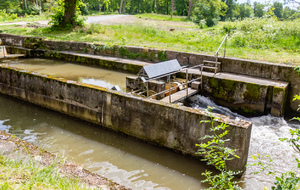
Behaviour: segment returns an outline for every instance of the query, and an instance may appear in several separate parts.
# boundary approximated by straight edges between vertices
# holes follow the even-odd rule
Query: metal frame
[[[201,84],[201,90],[202,88],[202,78],[203,64],[199,64],[201,65],[192,66],[194,67],[185,68],[182,70],[170,73],[150,79],[142,83],[147,83],[147,97],[150,98],[151,98],[158,95],[165,93],[169,91],[169,103],[171,103],[171,98],[172,94],[171,91],[177,88],[178,88],[178,86],[170,88],[161,92],[157,93],[153,95],[149,96],[148,87],[148,82],[154,79],[165,77],[167,76],[168,77],[169,85],[170,87],[170,77],[173,73],[174,74],[181,72],[185,69],[186,71],[186,83],[180,84],[184,86],[185,85],[187,86],[186,89],[186,97],[188,97],[188,83],[189,84],[195,81],[200,80]],[[193,79],[189,81],[188,78],[188,70],[190,69],[197,68],[200,67],[201,75],[201,76],[195,79]],[[184,66],[187,67],[189,66]]]
[[[219,51],[225,41],[224,56],[225,58],[226,53],[227,39],[228,35],[227,33],[219,47],[214,56],[215,56],[215,73],[216,75],[217,68],[218,66],[217,67],[218,57]]]

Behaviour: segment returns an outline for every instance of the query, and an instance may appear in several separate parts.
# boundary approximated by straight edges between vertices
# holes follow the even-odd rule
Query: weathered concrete
[[[274,116],[281,116],[284,114],[286,107],[286,101],[289,87],[287,82],[277,81],[267,79],[248,77],[244,75],[240,75],[225,73],[218,73],[217,75],[207,72],[203,72],[206,77],[205,84],[202,89],[203,93],[214,99],[214,101],[221,105],[228,107],[237,112],[248,115],[272,114]],[[144,65],[151,64],[145,62],[120,58],[108,57],[95,55],[91,55],[69,52],[62,52],[46,50],[33,51],[29,49],[8,47],[8,51],[16,53],[25,53],[31,57],[41,57],[52,58],[74,62],[86,65],[95,66],[110,69],[123,71],[136,74]],[[149,83],[149,90],[157,93],[165,90],[165,84],[153,81]],[[129,77],[126,82],[129,89],[128,91],[140,89],[143,87],[138,85],[137,78],[134,79]],[[189,75],[190,79],[199,77],[200,71],[192,68]],[[166,96],[162,94],[155,97],[160,100]],[[185,78],[185,73],[182,73],[177,76]],[[274,85],[277,90],[273,93]],[[274,94],[278,94],[278,95],[273,97]],[[282,89],[281,93],[278,92]]]
[[[3,57],[7,55],[7,52],[5,46],[0,46],[0,57]]]
[[[0,68],[0,93],[9,95],[34,104],[47,108],[103,126],[161,146],[169,148],[182,153],[194,156],[197,149],[194,144],[199,143],[199,138],[211,133],[209,124],[205,123],[198,123],[202,120],[206,120],[210,118],[204,111],[177,105],[165,103],[155,100],[149,100],[91,85],[84,84],[64,79],[53,78],[42,75],[16,69],[3,65]],[[240,159],[234,159],[228,163],[228,167],[235,171],[241,170],[244,171],[247,161],[252,123],[245,121],[238,121],[232,120],[225,116],[217,114],[212,115],[219,118],[214,122],[225,122],[229,124],[229,130],[227,146],[237,150],[236,152]]]
[[[166,50],[150,49],[140,47],[122,46],[110,46],[110,47],[100,44],[96,44],[80,42],[73,42],[53,41],[40,38],[28,37],[5,34],[0,34],[0,38],[2,39],[4,45],[10,45],[22,47],[28,47],[31,43],[30,47],[49,50],[57,50],[77,52],[116,57],[127,58],[152,62],[157,62],[174,59],[177,59],[181,65],[187,65],[188,63],[192,66],[202,63],[205,60],[214,60],[213,56],[191,53]],[[293,97],[300,92],[300,77],[296,71],[290,66],[282,64],[278,64],[249,60],[226,57],[224,58],[218,58],[221,63],[220,72],[225,72],[250,76],[266,79],[280,81],[290,83],[286,96],[287,102],[285,106],[287,111],[292,111],[297,112],[298,106],[300,102],[299,100],[293,102]],[[26,54],[28,55],[35,54],[31,51]],[[130,72],[131,68],[126,71]],[[107,64],[108,67],[111,64]],[[69,60],[74,60],[73,58]]]
[[[219,73],[215,74],[208,72],[202,72],[203,76],[203,84],[202,93],[212,98],[215,102],[219,104],[227,107],[237,112],[253,116],[253,115],[270,114],[274,116],[280,117],[284,114],[286,106],[285,105],[288,91],[289,87],[289,83],[286,82],[263,79],[241,75],[232,74],[228,73]],[[195,78],[200,76],[200,71],[194,69],[190,69],[190,74]]]

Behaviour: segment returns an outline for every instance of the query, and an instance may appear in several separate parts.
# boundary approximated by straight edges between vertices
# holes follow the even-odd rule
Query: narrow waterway
[[[197,189],[205,187],[200,182],[202,178],[201,174],[205,169],[205,164],[200,162],[196,159],[188,158],[165,149],[154,146],[91,124],[51,111],[17,100],[1,95],[0,96],[0,129],[15,135],[48,151],[66,157],[75,162],[80,164],[85,168],[132,189]]]
[[[66,157],[80,164],[91,171],[132,189],[168,189],[181,190],[206,188],[201,182],[202,178],[201,173],[208,168],[196,159],[188,158],[165,149],[160,148],[88,123],[20,101],[0,95],[0,130],[4,130],[38,146],[46,150]],[[279,137],[289,137],[289,128],[300,128],[299,122],[288,122],[283,119],[270,116],[264,116],[252,118],[247,118],[232,112],[228,109],[216,105],[207,98],[198,95],[190,98],[190,106],[196,109],[202,109],[208,106],[215,107],[215,111],[227,115],[236,120],[245,119],[253,122],[250,151],[249,155],[269,155],[273,160],[273,169],[281,173],[296,168],[295,158],[300,156],[285,142],[280,142]],[[126,74],[73,64],[49,60],[31,59],[25,63],[28,59],[15,62],[8,62],[13,66],[24,69],[67,79],[79,81],[83,78],[103,81],[110,84],[106,88],[117,85],[124,89]],[[242,179],[241,187],[248,190],[261,189],[265,186],[270,187],[274,181],[274,177],[261,174],[255,175],[250,173],[260,169],[256,167],[248,167]],[[249,158],[247,163],[254,163],[253,159]]]
[[[133,76],[135,75],[110,70],[87,66],[80,65],[72,63],[55,60],[47,59],[32,58],[32,59],[5,60],[0,63],[4,64],[8,64],[10,66],[25,70],[39,73],[47,75],[58,78],[63,78],[89,84],[91,84],[107,88],[111,88],[116,85],[120,87],[122,91],[126,91],[126,76]]]

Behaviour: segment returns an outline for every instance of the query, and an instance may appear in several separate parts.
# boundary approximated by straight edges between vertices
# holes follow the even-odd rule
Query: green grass
[[[136,17],[141,18],[145,18],[153,20],[168,21],[174,21],[178,22],[191,21],[185,16],[175,16],[173,15],[172,20],[170,15],[157,14],[145,13],[143,14],[139,14],[135,15]]]
[[[48,19],[46,14],[36,15],[26,15],[21,17],[17,17],[17,16],[13,14],[7,15],[9,14],[1,14],[1,11],[0,14],[0,23],[16,22],[25,21],[34,22],[32,21],[46,20]]]
[[[98,25],[92,24],[82,28],[78,28],[68,31],[52,31],[48,28],[26,28],[11,26],[2,26],[1,32],[22,35],[39,36],[54,40],[64,40],[90,42],[104,44],[108,46],[117,45],[124,45],[173,50],[214,55],[226,33],[230,34],[227,45],[226,56],[233,57],[289,64],[300,65],[300,29],[299,20],[289,21],[276,21],[272,19],[246,19],[246,20],[234,22],[220,22],[217,26],[210,28],[200,29],[195,25],[191,25],[190,22],[176,22],[175,31],[168,31],[174,22],[149,22],[133,24],[109,25]]]
[[[0,190],[35,189],[66,189],[64,190],[72,189],[76,190],[77,189],[90,189],[88,186],[81,183],[77,180],[64,176],[55,170],[55,165],[47,166],[36,165],[33,160],[25,160],[27,161],[9,159],[2,156],[0,156]]]

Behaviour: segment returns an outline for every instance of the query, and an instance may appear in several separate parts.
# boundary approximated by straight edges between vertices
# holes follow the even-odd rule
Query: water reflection
[[[33,59],[28,59],[10,60],[5,62],[5,64],[9,64],[11,66],[22,69],[48,75],[59,78],[64,78],[75,81],[84,83],[91,84],[111,89],[114,85],[118,85],[123,91],[126,91],[126,76],[133,76],[135,75],[110,70],[80,65],[56,60],[47,59],[31,58]]]
[[[76,120],[76,119],[13,99],[0,95],[0,128],[40,147],[48,151],[68,157],[74,161],[81,164],[86,168],[107,178],[133,189],[200,189],[205,187],[200,182],[202,178],[201,174],[206,168],[204,164],[195,159],[185,157],[168,150],[157,147],[137,140],[102,128],[91,124]]]

